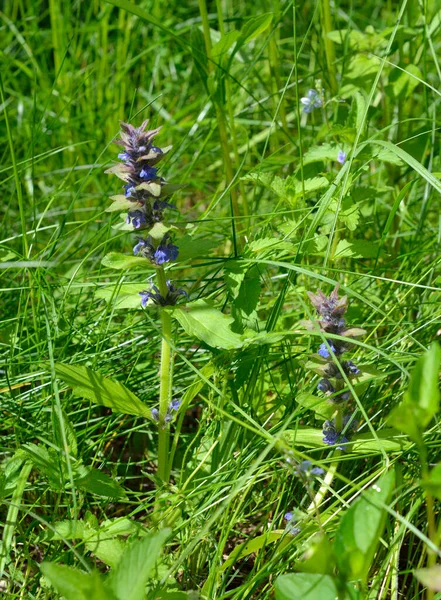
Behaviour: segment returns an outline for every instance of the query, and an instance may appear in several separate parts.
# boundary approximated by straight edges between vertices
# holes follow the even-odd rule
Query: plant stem
[[[213,97],[213,103],[215,107],[219,133],[223,157],[225,165],[226,185],[230,185],[234,178],[234,172],[229,149],[228,136],[224,112],[217,102]],[[212,48],[209,21],[207,9],[206,0],[198,0],[204,35],[207,56],[209,63],[209,71],[213,72]],[[234,223],[234,218],[240,214],[236,189],[232,186],[230,190],[232,207],[232,217]],[[237,255],[236,246],[236,240],[234,237],[235,254]]]
[[[335,65],[335,55],[334,42],[327,35],[333,30],[333,26],[330,3],[330,0],[321,0],[322,17],[323,21],[322,25],[322,29],[326,59],[328,70],[331,93],[334,95],[337,90],[337,83]]]
[[[160,382],[159,419],[158,437],[158,464],[157,473],[159,477],[163,482],[167,483],[168,477],[168,457],[169,435],[169,429],[165,421],[166,414],[171,400],[171,396],[173,372],[173,364],[171,348],[172,324],[170,315],[166,310],[162,309],[161,314],[162,337],[161,350],[160,373],[159,372]],[[161,265],[157,270],[157,277],[158,287],[162,296],[165,298],[168,291],[164,269]]]

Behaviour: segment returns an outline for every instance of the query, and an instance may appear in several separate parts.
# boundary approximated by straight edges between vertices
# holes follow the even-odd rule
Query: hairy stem
[[[160,373],[159,372],[160,382],[159,419],[158,458],[158,467],[157,472],[160,479],[166,483],[168,479],[168,457],[169,435],[169,429],[165,421],[166,414],[171,401],[171,397],[173,373],[173,364],[171,346],[172,327],[171,316],[166,310],[162,309],[161,314],[162,337],[161,350]],[[158,287],[162,296],[165,298],[168,292],[164,270],[161,265],[157,270],[157,277]]]

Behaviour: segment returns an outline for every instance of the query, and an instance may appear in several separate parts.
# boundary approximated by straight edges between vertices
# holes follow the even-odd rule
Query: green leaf
[[[344,596],[340,595],[335,581],[332,577],[328,575],[304,573],[295,573],[291,574],[286,574],[278,577],[275,583],[275,600],[334,600],[341,598],[354,600],[359,597],[355,589],[347,586],[346,591],[347,592]]]
[[[412,156],[399,146],[397,146],[390,142],[381,140],[373,140],[369,143],[378,145],[392,152],[396,156],[403,160],[406,163],[420,175],[436,190],[441,194],[441,182]]]
[[[111,198],[113,201],[111,205],[105,209],[105,212],[119,212],[126,211],[129,209],[134,209],[138,206],[139,207],[139,203],[133,201],[127,198],[123,195],[118,195],[116,196],[112,196]]]
[[[389,422],[397,428],[405,432],[415,441],[419,442],[420,436],[439,409],[440,394],[439,387],[439,373],[441,361],[441,348],[438,343],[434,342],[428,351],[423,354],[414,367],[410,380],[408,389],[404,395],[403,401],[392,411],[389,417]]]
[[[105,589],[101,576],[97,571],[92,571],[90,575],[73,568],[49,562],[46,562],[41,565],[41,570],[43,574],[66,600],[117,600],[110,590]]]
[[[376,258],[379,250],[377,243],[361,240],[356,240],[350,241],[343,239],[338,242],[338,244],[335,252],[334,259],[339,259],[348,257],[355,258]]]
[[[228,32],[224,35],[213,45],[211,55],[214,62],[218,63],[219,61],[226,52],[228,52],[240,36],[240,32],[233,30]]]
[[[420,484],[427,490],[434,496],[439,499],[441,499],[441,463],[438,463],[430,472],[427,479],[423,480]]]
[[[324,144],[310,148],[305,154],[303,158],[303,165],[304,165],[316,162],[336,162],[338,154],[340,147],[336,145],[332,145],[328,143],[324,143]]]
[[[110,408],[116,412],[126,414],[144,416],[142,417],[151,418],[150,411],[148,407],[136,396],[120,382],[106,378],[86,367],[81,366],[67,365],[58,363],[55,366],[56,375],[66,384],[70,387],[76,396],[88,399],[96,403]]]
[[[441,565],[438,564],[431,567],[422,569],[416,569],[414,572],[415,577],[422,583],[424,587],[437,592],[441,591]]]
[[[136,284],[132,283],[124,284],[120,285],[114,285],[107,287],[99,287],[95,293],[95,297],[103,299],[108,302],[113,302],[114,308],[119,309],[136,308],[141,310],[141,298],[139,294],[148,287],[147,283]]]
[[[325,399],[319,397],[315,395],[304,392],[306,393],[301,393],[296,396],[295,400],[299,406],[301,406],[306,409],[311,410],[315,413],[318,418],[329,419],[335,411],[335,407],[329,402]]]
[[[98,531],[93,535],[89,537],[85,544],[86,549],[91,552],[100,560],[110,567],[115,568],[117,567],[126,548],[126,542],[102,533]]]
[[[235,547],[221,567],[220,570],[222,572],[229,568],[239,560],[254,553],[268,545],[277,541],[284,535],[284,531],[273,531],[264,534],[242,543]]]
[[[90,492],[99,496],[114,498],[124,498],[126,495],[122,487],[108,475],[94,468],[90,468],[86,474],[80,478],[76,479],[76,483],[79,488],[85,491]]]
[[[210,346],[225,349],[232,349],[241,347],[243,343],[242,337],[231,330],[230,326],[233,321],[233,318],[224,314],[219,310],[213,307],[211,303],[206,300],[198,300],[179,308],[175,308],[172,312],[172,316],[177,319],[188,335],[193,336]]]
[[[145,588],[149,578],[159,558],[163,546],[171,531],[168,529],[164,529],[156,533],[151,534],[142,539],[128,545],[116,569],[112,571],[109,577],[108,584],[117,597],[123,600],[144,600],[145,596]]]
[[[125,269],[136,267],[140,267],[146,270],[153,270],[154,267],[150,261],[146,258],[128,255],[123,254],[118,252],[110,252],[101,261],[102,265],[111,268],[120,270]]]
[[[397,99],[398,97],[405,98],[411,96],[414,90],[423,80],[423,76],[419,68],[415,65],[409,64],[400,73],[397,79],[393,82],[392,87],[394,95]]]
[[[240,36],[237,43],[235,50],[236,51],[243,45],[248,43],[254,39],[264,31],[268,28],[272,21],[273,17],[273,13],[265,13],[258,16],[250,18],[243,26],[240,32]]]
[[[179,239],[179,254],[177,258],[177,262],[183,262],[188,260],[197,258],[202,260],[206,258],[208,254],[211,250],[219,245],[218,241],[212,238],[199,238],[189,235],[185,235]]]
[[[394,484],[394,472],[390,471],[384,475],[354,502],[342,517],[334,543],[334,549],[338,567],[341,573],[349,578],[367,580],[369,570],[385,524],[387,512],[383,505],[387,505],[391,496]]]
[[[306,559],[296,564],[296,570],[297,570],[303,573],[312,573],[329,575],[333,574],[335,566],[335,558],[332,546],[328,539],[325,535],[317,534],[312,540],[306,552]]]
[[[193,54],[194,64],[206,89],[207,89],[207,83],[209,72],[209,65],[206,51],[204,35],[198,27],[194,26],[191,30],[190,39],[192,56]]]

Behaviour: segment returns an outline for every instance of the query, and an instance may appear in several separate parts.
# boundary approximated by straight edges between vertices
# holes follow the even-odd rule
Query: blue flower
[[[334,446],[334,445],[338,444],[337,449],[344,451],[346,448],[345,444],[349,443],[349,436],[357,430],[358,422],[354,420],[349,424],[352,415],[345,415],[343,418],[343,429],[341,431],[337,431],[335,419],[325,421],[323,427],[323,432],[324,436],[323,441],[325,444]],[[346,428],[345,435],[341,434]]]
[[[129,183],[130,184],[126,184],[123,186],[125,190],[125,196],[127,197],[131,197],[132,194],[135,189],[135,187],[133,184]]]
[[[154,146],[153,147],[152,145],[151,150],[154,152],[158,154],[161,154],[162,156],[163,152],[162,149],[158,147]]]
[[[181,288],[176,288],[171,281],[167,281],[166,283],[168,291],[166,297],[164,298],[157,287],[152,282],[150,290],[145,290],[138,293],[141,297],[141,304],[144,309],[150,299],[155,304],[162,306],[166,306],[175,305],[180,296],[184,296],[189,299],[187,292]]]
[[[312,463],[308,460],[304,460],[298,467],[298,473],[307,477],[311,476],[315,476],[324,474],[324,470],[322,468],[318,467],[312,467]]]
[[[126,221],[127,224],[131,224],[135,229],[138,229],[147,223],[146,216],[144,212],[140,210],[134,210],[136,211],[132,211],[128,212],[127,216]]]
[[[347,153],[342,150],[339,150],[338,154],[337,159],[338,162],[343,165],[345,163],[347,155]]]
[[[157,170],[156,168],[152,167],[143,167],[139,174],[139,177],[144,180],[151,180],[156,178]]]
[[[351,361],[347,361],[342,364],[342,365],[345,372],[351,375],[357,375],[360,373],[360,369]]]
[[[118,158],[124,161],[129,161],[131,158],[131,156],[126,152],[122,153],[120,153],[118,154]]]
[[[325,343],[322,343],[319,348],[318,353],[318,354],[324,358],[328,358],[330,357],[330,353]],[[338,353],[336,348],[332,343],[328,341],[328,345],[334,354]]]
[[[157,408],[153,408],[152,410],[151,408],[151,415],[153,419],[154,420],[158,422],[159,422],[159,410]]]
[[[148,245],[148,241],[146,239],[138,238],[138,242],[133,248],[133,252],[135,256],[136,256],[142,252],[144,248]]]
[[[324,393],[329,392],[333,393],[335,390],[330,381],[326,379],[321,379],[323,380],[320,380],[317,386],[318,390]]]
[[[163,240],[156,250],[154,254],[154,260],[157,265],[161,265],[167,262],[175,261],[179,253],[178,247],[174,245],[168,240],[164,243],[165,236]]]
[[[284,515],[284,519],[288,522],[286,527],[286,531],[292,535],[294,536],[300,533],[301,529],[300,528],[296,526],[297,521],[297,517],[295,516],[293,512],[289,511],[291,512],[288,512]]]
[[[307,96],[300,99],[300,102],[304,105],[303,110],[304,113],[310,113],[316,108],[320,108],[322,105],[322,101],[319,96],[319,94],[315,89],[310,89],[307,94]]]
[[[169,409],[169,410],[178,411],[182,403],[182,401],[177,399],[173,399],[170,404]]]

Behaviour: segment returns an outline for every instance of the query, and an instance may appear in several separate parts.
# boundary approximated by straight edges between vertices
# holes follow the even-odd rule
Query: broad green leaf
[[[86,523],[82,520],[72,521],[74,520],[66,520],[53,523],[50,529],[44,532],[43,537],[44,540],[63,540],[84,539],[87,529]]]
[[[373,258],[377,257],[379,250],[378,246],[376,243],[363,240],[355,240],[351,241],[343,239],[339,241],[335,252],[334,259],[339,259],[348,257],[353,258]]]
[[[240,35],[240,31],[232,30],[221,36],[221,38],[213,45],[211,53],[212,59],[217,64],[224,54],[229,51]]]
[[[391,413],[388,421],[397,428],[405,432],[415,441],[420,441],[420,436],[439,409],[440,394],[439,387],[439,375],[441,360],[441,348],[438,343],[434,342],[418,361],[415,366],[411,375],[408,389],[404,395],[403,400]]]
[[[136,308],[141,310],[141,298],[139,293],[148,288],[148,283],[137,284],[131,283],[126,284],[124,283],[115,287],[115,285],[107,287],[99,287],[95,293],[95,297],[102,299],[108,302],[113,302],[115,309],[129,309]]]
[[[328,143],[321,144],[323,145],[313,147],[308,150],[303,157],[303,165],[304,165],[316,162],[336,162],[337,160],[338,153],[341,147],[336,145],[332,145]]]
[[[106,378],[86,367],[73,365],[68,365],[59,363],[55,365],[56,375],[66,384],[70,387],[76,396],[86,398],[96,403],[110,408],[116,412],[126,414],[144,416],[142,417],[151,418],[150,410],[142,401],[120,382]]]
[[[218,241],[212,238],[198,238],[190,235],[186,235],[179,238],[178,245],[179,243],[179,254],[177,258],[177,262],[183,262],[192,259],[205,259],[211,250],[219,245]]]
[[[329,419],[335,411],[335,407],[328,400],[309,393],[304,392],[299,394],[295,397],[295,400],[299,406],[301,406],[306,409],[311,410],[317,415],[317,418]]]
[[[393,82],[392,87],[394,95],[396,98],[400,97],[405,98],[409,97],[420,83],[424,81],[423,76],[419,68],[416,65],[410,64],[406,66],[404,70],[400,71],[397,79]]]
[[[146,270],[153,270],[154,267],[150,261],[146,258],[131,255],[127,255],[117,252],[110,252],[102,259],[101,263],[105,266],[111,268],[120,270],[125,269],[136,267],[140,267]]]
[[[126,548],[126,542],[118,538],[113,538],[109,535],[98,531],[88,538],[85,544],[86,549],[91,552],[100,560],[110,567],[115,568],[117,567]]]
[[[418,569],[417,568],[414,572],[415,577],[422,583],[424,587],[437,592],[441,591],[441,565],[438,564],[428,568]]]
[[[383,505],[387,505],[391,496],[394,484],[394,472],[390,471],[384,475],[356,500],[342,517],[334,542],[334,548],[337,564],[340,572],[349,578],[367,580],[369,570],[385,524],[387,512]]]
[[[427,490],[434,496],[439,499],[441,499],[441,463],[438,463],[430,472],[427,479],[423,480],[420,484]]]
[[[144,600],[145,596],[145,587],[159,558],[163,546],[166,540],[170,535],[171,531],[167,528],[155,533],[147,536],[140,540],[134,542],[127,546],[117,568],[111,572],[108,582],[110,588],[120,600]]]
[[[240,32],[240,36],[237,43],[235,50],[236,51],[243,45],[248,43],[254,39],[264,31],[268,28],[272,21],[273,17],[273,13],[265,13],[258,16],[250,18],[243,26]]]
[[[114,498],[124,498],[126,495],[122,487],[108,475],[94,468],[83,468],[86,472],[83,476],[75,480],[76,485],[83,490],[100,496]]]
[[[117,600],[113,593],[109,590],[105,589],[101,575],[96,571],[87,574],[71,567],[49,562],[46,562],[41,564],[41,570],[43,574],[66,600]]]
[[[243,343],[242,337],[231,330],[230,326],[233,321],[233,318],[224,314],[219,310],[215,308],[206,300],[198,300],[179,308],[175,308],[171,313],[173,317],[177,319],[188,335],[193,336],[210,346],[225,349],[232,349],[241,347]]]
[[[326,575],[309,573],[293,573],[279,576],[276,580],[275,585],[275,600],[282,600],[356,600],[359,596],[355,589],[351,586],[347,586],[343,595],[340,594],[335,581],[330,575]]]
[[[296,564],[296,570],[305,573],[313,573],[325,575],[331,575],[334,573],[335,563],[335,558],[332,546],[328,539],[325,535],[317,534],[312,540],[305,554],[304,560]]]
[[[111,196],[112,201],[113,200],[112,204],[105,209],[105,212],[121,212],[136,208],[138,204],[127,198],[123,195]]]

